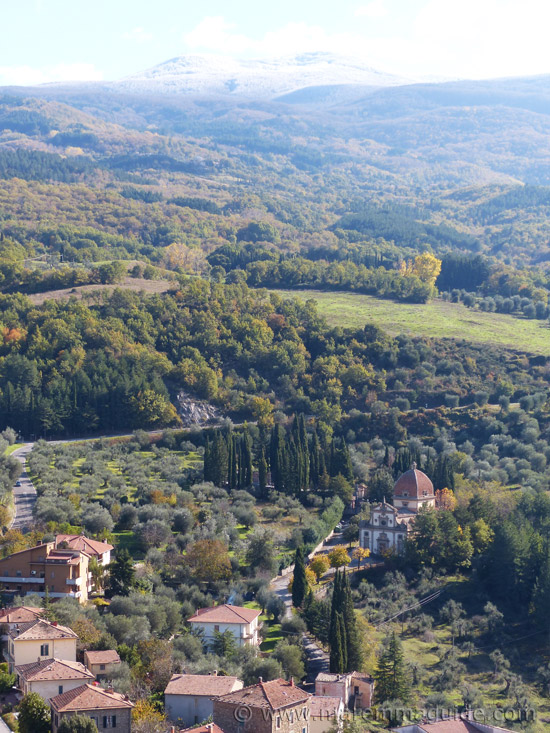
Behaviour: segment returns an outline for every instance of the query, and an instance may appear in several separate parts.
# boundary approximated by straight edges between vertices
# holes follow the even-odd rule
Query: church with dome
[[[370,519],[359,523],[359,538],[360,546],[370,550],[372,554],[383,554],[387,552],[401,553],[404,548],[404,542],[407,535],[412,529],[415,517],[422,507],[435,508],[435,496],[433,484],[429,478],[413,464],[411,469],[400,476],[394,486],[394,492],[393,505],[385,501],[372,505]]]

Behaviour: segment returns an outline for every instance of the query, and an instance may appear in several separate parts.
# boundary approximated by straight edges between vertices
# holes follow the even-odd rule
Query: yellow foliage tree
[[[433,286],[441,270],[442,261],[440,260],[430,253],[426,252],[416,257],[412,269],[412,274],[416,275],[420,280]]]
[[[353,558],[358,560],[358,566],[360,569],[362,561],[370,556],[370,551],[368,548],[358,547],[353,550]]]
[[[316,578],[317,582],[319,582],[320,578],[329,570],[330,564],[328,557],[325,555],[316,555],[312,560],[309,567],[314,574]]]
[[[338,568],[347,565],[352,561],[344,546],[336,546],[328,555],[329,561],[332,568]]]

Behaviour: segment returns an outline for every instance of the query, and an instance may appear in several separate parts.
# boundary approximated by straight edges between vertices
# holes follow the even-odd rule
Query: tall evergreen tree
[[[393,632],[387,641],[387,645],[380,657],[374,675],[376,683],[375,690],[375,697],[377,702],[384,702],[390,700],[399,700],[405,703],[409,696],[409,687],[405,667],[403,649],[400,641],[395,632]]]
[[[344,673],[344,652],[345,642],[342,637],[343,625],[341,614],[335,612],[334,619],[329,632],[329,643],[330,651],[329,664],[330,672],[335,673]]]
[[[304,558],[302,550],[299,546],[296,550],[292,590],[292,603],[295,608],[300,608],[303,604],[308,585],[305,570]]]
[[[266,495],[267,477],[267,472],[268,468],[266,459],[265,454],[265,449],[262,444],[258,461],[258,477],[260,496],[264,499]]]
[[[348,575],[344,571],[342,579],[342,592],[343,598],[342,615],[346,636],[346,666],[345,671],[360,671],[363,663],[363,654],[361,640],[357,625],[356,617]]]

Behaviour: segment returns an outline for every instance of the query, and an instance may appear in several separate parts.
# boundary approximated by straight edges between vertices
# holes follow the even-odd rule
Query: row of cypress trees
[[[330,660],[330,672],[339,673],[349,672],[361,669],[363,658],[361,639],[357,626],[351,591],[347,574],[343,571],[337,570],[334,579],[329,634]]]
[[[327,442],[324,435],[320,436],[315,423],[308,435],[304,414],[296,415],[289,430],[278,424],[273,427],[268,443],[257,446],[257,456],[255,462],[258,468],[260,493],[265,493],[268,469],[271,469],[271,479],[276,491],[297,497],[321,484],[328,485],[328,478],[342,475],[349,483],[353,482],[353,472],[349,450],[344,438],[333,438]],[[249,432],[246,428],[239,435],[230,430],[217,430],[206,440],[204,458],[204,478],[218,486],[228,485],[230,489],[251,487],[252,483],[253,459],[253,445]]]
[[[237,434],[229,430],[216,430],[211,440],[207,439],[205,444],[204,461],[204,479],[222,487],[227,483],[230,489],[251,487],[252,483],[252,439],[246,427],[241,434]]]

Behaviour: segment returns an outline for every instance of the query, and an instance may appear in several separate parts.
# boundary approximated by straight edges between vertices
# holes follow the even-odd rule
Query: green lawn
[[[23,443],[15,443],[12,445],[8,446],[5,452],[5,455],[8,456],[12,454],[15,451],[20,448],[25,444]]]
[[[344,293],[309,290],[276,290],[278,294],[287,297],[297,297],[316,300],[320,311],[331,325],[347,327],[360,327],[372,322],[391,334],[406,333],[417,336],[447,337],[461,339],[476,343],[490,343],[530,353],[550,355],[550,328],[547,321],[523,319],[504,314],[486,313],[468,308],[464,305],[437,300],[427,304],[416,304],[400,303],[355,293]]]

